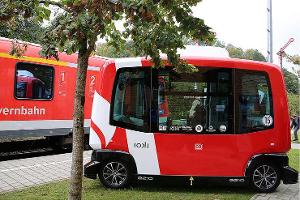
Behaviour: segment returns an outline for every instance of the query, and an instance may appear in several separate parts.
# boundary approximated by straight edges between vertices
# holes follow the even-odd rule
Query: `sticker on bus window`
[[[197,132],[199,133],[203,131],[203,126],[202,125],[199,125],[195,126],[196,133]]]
[[[263,122],[264,126],[268,126],[267,127],[272,125],[273,124],[273,120],[272,116],[268,115],[265,115],[262,119],[262,124]]]
[[[225,125],[220,125],[219,129],[221,133],[222,132],[226,132],[227,128]]]
[[[167,130],[167,126],[164,126],[160,125],[159,127],[159,131],[166,131]]]
[[[190,126],[182,126],[181,129],[183,131],[192,131],[192,127]]]
[[[215,132],[217,130],[215,129],[214,128],[211,124],[208,128],[208,129],[205,130],[208,132]]]
[[[180,131],[180,127],[176,126],[170,126],[169,130],[172,131]]]

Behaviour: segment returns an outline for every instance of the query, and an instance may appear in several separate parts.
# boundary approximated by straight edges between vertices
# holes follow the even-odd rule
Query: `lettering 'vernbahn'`
[[[35,106],[31,108],[27,108],[23,106],[22,106],[18,108],[0,108],[0,115],[31,115],[45,115],[46,113],[46,112],[45,108],[39,108]]]

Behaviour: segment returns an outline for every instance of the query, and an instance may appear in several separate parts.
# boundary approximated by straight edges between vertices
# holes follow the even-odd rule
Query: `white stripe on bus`
[[[132,130],[126,130],[127,140],[129,151],[129,152],[133,157],[136,163],[137,169],[137,174],[139,174],[160,175],[160,170],[158,160],[156,145],[153,133],[145,133]]]
[[[90,129],[89,144],[92,149],[98,149],[105,148],[101,146],[101,142],[100,139],[95,131],[91,128]]]
[[[105,138],[106,144],[104,145],[107,145],[111,140],[115,132],[116,128],[115,126],[111,126],[109,123],[110,107],[110,103],[102,97],[96,92],[94,94],[94,98],[92,108],[93,108],[91,116],[92,121],[96,124],[96,125],[102,132]],[[98,148],[101,146],[100,141],[92,141],[95,142],[95,146],[98,142],[99,144]],[[104,148],[106,147],[101,147]]]
[[[117,71],[119,68],[128,67],[138,67],[142,66],[141,58],[137,57],[139,58],[125,58],[115,59],[115,65]]]

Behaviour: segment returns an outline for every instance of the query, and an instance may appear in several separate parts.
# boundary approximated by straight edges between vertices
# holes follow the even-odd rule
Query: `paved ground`
[[[300,149],[300,143],[292,143],[292,148],[295,149]]]
[[[274,193],[266,194],[265,193],[259,194],[254,195],[251,199],[252,200],[298,200],[300,199],[299,192],[299,182],[298,184],[288,185],[281,184]],[[300,176],[299,179],[300,181]]]
[[[42,184],[54,181],[65,179],[70,177],[71,153],[55,155],[23,159],[18,160],[4,161],[0,162],[0,193],[21,189],[39,184]],[[281,184],[278,188],[276,192],[269,194],[257,194],[250,199],[253,200],[299,200],[299,183],[294,185],[285,185]],[[90,158],[91,151],[85,151],[84,154],[84,163],[86,163]],[[293,143],[292,148],[296,149],[300,149],[300,144]]]
[[[4,161],[0,162],[0,193],[14,190],[18,190],[27,187],[59,180],[65,179],[70,177],[71,153],[66,153],[68,154],[53,155],[38,157],[16,160]],[[84,154],[84,163],[86,163],[90,158],[91,151],[85,151]]]

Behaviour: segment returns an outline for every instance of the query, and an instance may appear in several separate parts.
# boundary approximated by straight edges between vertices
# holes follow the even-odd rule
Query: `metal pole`
[[[267,30],[268,36],[268,62],[273,63],[273,38],[272,21],[272,0],[268,0],[268,4],[267,8],[268,14],[268,26]]]

